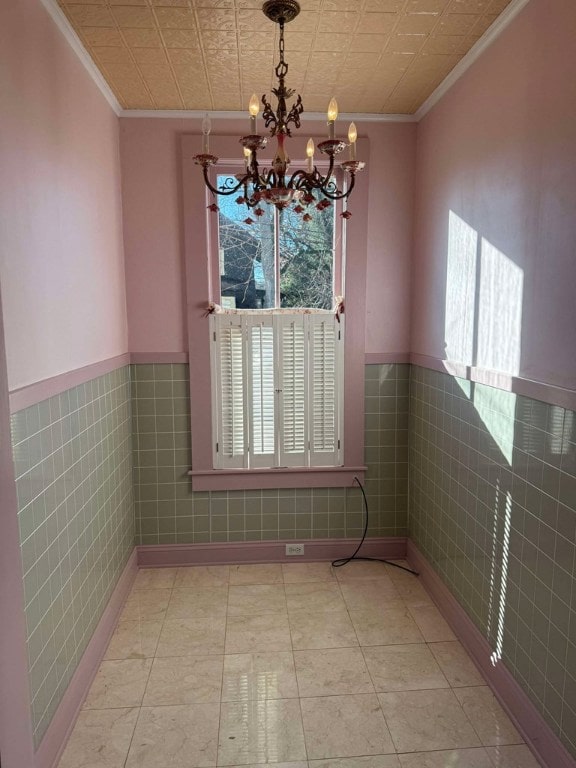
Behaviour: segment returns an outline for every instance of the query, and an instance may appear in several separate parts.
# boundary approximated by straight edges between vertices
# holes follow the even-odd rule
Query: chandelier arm
[[[350,184],[346,190],[341,192],[336,186],[337,191],[338,192],[334,193],[329,192],[327,188],[321,187],[322,193],[328,198],[335,201],[343,199],[347,199],[351,193],[354,187],[355,183],[355,174],[350,174],[351,178]]]
[[[208,174],[208,168],[204,166],[203,171],[204,180],[206,185],[212,193],[218,195],[223,196],[227,196],[235,193],[244,185],[247,178],[249,178],[249,174],[247,174],[241,179],[238,182],[235,186],[229,189],[224,190],[217,187],[214,187],[210,181]]]

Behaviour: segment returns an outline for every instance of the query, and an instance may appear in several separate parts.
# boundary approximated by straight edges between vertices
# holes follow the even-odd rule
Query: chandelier
[[[350,124],[347,142],[335,137],[335,122],[339,113],[335,98],[330,101],[327,113],[328,139],[318,143],[318,150],[329,158],[325,175],[321,174],[314,162],[314,141],[309,139],[306,149],[307,159],[305,168],[298,169],[289,175],[290,160],[285,147],[285,138],[291,136],[291,125],[298,129],[303,108],[300,94],[288,111],[287,102],[295,93],[284,84],[289,67],[284,58],[284,26],[299,14],[300,6],[297,0],[267,0],[262,7],[263,13],[279,27],[279,61],[274,70],[279,83],[272,91],[278,102],[275,112],[264,94],[262,98],[264,125],[277,140],[276,154],[269,168],[260,168],[258,152],[266,147],[268,137],[257,133],[257,117],[261,107],[255,93],[249,101],[250,134],[240,138],[244,153],[245,171],[233,177],[226,177],[221,186],[214,186],[209,179],[210,168],[218,162],[218,157],[209,152],[210,117],[206,115],[202,124],[203,142],[202,153],[194,156],[194,162],[202,167],[205,184],[214,195],[231,195],[241,192],[236,202],[247,205],[258,216],[264,215],[261,203],[273,204],[279,211],[289,206],[307,222],[312,218],[305,208],[312,205],[321,210],[330,206],[332,201],[348,198],[354,188],[356,173],[364,169],[365,163],[356,159],[356,146],[357,132],[354,123]],[[349,159],[339,164],[345,173],[345,183],[339,188],[335,175],[335,157],[349,146]],[[215,202],[208,206],[213,211],[219,210]],[[346,210],[342,215],[347,219],[351,214]],[[249,217],[246,223],[253,223]]]

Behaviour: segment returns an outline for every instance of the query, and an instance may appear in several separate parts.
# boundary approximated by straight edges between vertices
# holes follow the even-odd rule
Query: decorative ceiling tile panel
[[[124,109],[244,110],[252,92],[269,94],[275,85],[274,68],[277,62],[278,29],[261,12],[262,0],[57,0]],[[332,94],[338,98],[340,111],[379,113],[413,113],[508,6],[511,0],[300,0],[304,10],[286,26],[285,58],[288,64],[287,86],[301,93],[307,111],[324,111]]]

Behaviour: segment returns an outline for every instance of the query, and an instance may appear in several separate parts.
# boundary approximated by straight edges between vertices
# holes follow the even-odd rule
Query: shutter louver
[[[215,373],[217,381],[216,398],[219,403],[219,415],[217,431],[217,441],[218,445],[217,466],[236,467],[245,467],[246,445],[246,419],[244,373],[244,344],[241,323],[234,318],[218,324],[217,339],[216,369]]]
[[[254,321],[254,324],[249,324],[249,356],[251,368],[250,385],[251,417],[250,421],[251,431],[250,444],[251,466],[274,466],[276,436],[275,423],[275,389],[274,330],[270,318],[265,322]]]
[[[281,440],[280,461],[282,466],[302,466],[306,464],[306,459],[308,438],[307,433],[308,422],[306,410],[307,396],[307,368],[305,315],[294,318],[278,316],[277,321],[281,352],[280,357],[281,420],[280,427]]]
[[[340,453],[339,446],[339,426],[340,422],[339,401],[337,390],[340,365],[338,331],[334,317],[326,318],[310,315],[310,341],[311,431],[310,464],[316,466],[336,464]]]

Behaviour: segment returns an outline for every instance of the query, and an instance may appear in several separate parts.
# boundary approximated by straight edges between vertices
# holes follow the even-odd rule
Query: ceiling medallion
[[[279,27],[279,61],[275,69],[278,84],[272,91],[278,102],[275,112],[264,94],[261,99],[263,107],[262,117],[271,137],[277,137],[277,151],[270,168],[261,169],[257,153],[267,145],[268,137],[257,134],[257,117],[261,106],[255,93],[249,101],[250,133],[240,138],[244,153],[245,172],[227,180],[222,186],[214,187],[209,178],[209,170],[219,159],[209,151],[210,118],[207,114],[202,124],[203,140],[202,153],[194,156],[194,162],[202,167],[205,184],[214,195],[230,195],[243,191],[237,199],[238,203],[245,204],[259,216],[263,214],[262,203],[272,204],[281,210],[289,206],[307,221],[312,217],[305,210],[310,205],[321,210],[330,206],[332,201],[348,198],[354,188],[356,173],[364,168],[365,163],[356,159],[356,146],[357,132],[354,123],[349,124],[348,143],[335,137],[335,124],[338,114],[336,99],[331,99],[327,110],[328,139],[317,144],[319,151],[328,156],[329,162],[325,175],[321,174],[314,163],[314,141],[309,139],[306,149],[307,159],[305,169],[301,168],[288,175],[290,161],[284,145],[286,137],[291,137],[291,127],[300,128],[300,117],[303,111],[302,97],[298,95],[289,110],[286,103],[295,93],[284,85],[289,66],[284,59],[284,26],[299,14],[300,6],[297,0],[267,0],[262,7],[263,13]],[[335,157],[349,146],[349,159],[339,164],[346,174],[345,182],[340,189],[334,175]],[[216,212],[218,206],[214,203],[208,207]],[[347,219],[351,214],[347,211],[342,214]]]

